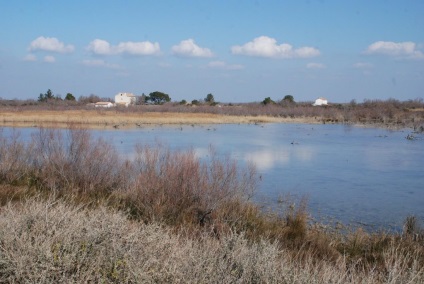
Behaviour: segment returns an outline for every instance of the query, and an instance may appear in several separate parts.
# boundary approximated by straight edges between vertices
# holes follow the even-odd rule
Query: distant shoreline
[[[278,105],[264,106],[259,105],[227,106],[221,108],[210,106],[192,107],[173,105],[149,106],[141,106],[125,108],[114,108],[108,109],[79,107],[69,108],[69,106],[28,106],[0,107],[0,127],[31,127],[64,128],[77,127],[89,129],[127,129],[161,125],[197,125],[220,124],[250,124],[273,123],[324,124],[342,124],[363,127],[369,127],[393,129],[403,129],[410,128],[420,132],[424,132],[424,109],[421,105],[411,106],[407,103],[393,106],[390,101],[370,106],[365,104],[354,106],[313,107],[313,106],[297,104],[292,107],[283,107]]]
[[[0,125],[4,127],[44,127],[67,128],[73,125],[91,129],[108,128],[136,128],[145,125],[181,125],[222,124],[243,124],[266,123],[300,123],[317,124],[322,122],[319,118],[309,117],[298,117],[290,118],[266,116],[265,115],[257,116],[227,115],[220,114],[200,113],[162,112],[123,112],[88,110],[66,110],[62,111],[56,110],[46,110],[40,111],[27,110],[23,111],[0,111]]]

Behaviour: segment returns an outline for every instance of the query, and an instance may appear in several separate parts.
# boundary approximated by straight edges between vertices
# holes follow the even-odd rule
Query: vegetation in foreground
[[[138,146],[133,160],[123,160],[106,141],[92,139],[88,131],[75,129],[64,132],[40,128],[29,143],[22,142],[16,132],[11,137],[0,136],[0,282],[86,282],[131,283],[141,282],[250,283],[422,283],[424,279],[424,239],[416,218],[408,217],[403,234],[366,233],[360,229],[344,234],[309,224],[305,202],[281,212],[267,212],[249,200],[257,186],[254,166],[240,167],[230,159],[221,159],[211,151],[208,160],[199,160],[193,151],[172,152],[166,147]]]

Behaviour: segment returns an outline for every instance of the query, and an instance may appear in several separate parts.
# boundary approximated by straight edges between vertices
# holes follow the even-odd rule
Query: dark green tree
[[[262,104],[267,105],[267,104],[276,103],[269,97],[265,98],[262,102]]]
[[[49,88],[45,94],[40,93],[39,98],[38,96],[38,101],[43,102],[47,102],[47,101],[55,98],[51,90]]]
[[[75,101],[76,100],[74,96],[70,93],[67,93],[66,98],[65,96],[65,100],[70,101]]]
[[[205,101],[205,102],[209,103],[213,103],[215,100],[214,101],[214,96],[210,93],[206,96]]]
[[[154,104],[163,104],[163,103],[171,101],[171,99],[168,94],[162,92],[156,91],[151,93],[146,97],[146,101],[151,102]]]
[[[294,103],[294,97],[291,95],[286,95],[283,99],[284,102],[293,103]]]

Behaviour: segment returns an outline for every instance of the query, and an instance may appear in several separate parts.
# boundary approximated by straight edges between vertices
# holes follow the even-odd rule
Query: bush
[[[249,167],[244,170],[239,170],[234,160],[227,159],[221,161],[215,153],[211,152],[209,163],[200,161],[195,155],[194,151],[176,151],[172,152],[167,148],[161,145],[154,147],[138,145],[136,149],[136,153],[132,174],[135,178],[135,184],[123,193],[125,197],[125,207],[132,208],[132,215],[142,220],[159,220],[174,225],[189,224],[202,226],[207,225],[212,226],[219,220],[213,220],[212,216],[216,216],[223,206],[235,200],[247,200],[256,188],[256,177],[254,167]]]
[[[32,198],[14,205],[10,204],[0,210],[0,283],[89,283],[279,283],[422,283],[424,274],[419,251],[408,251],[394,243],[389,243],[382,256],[382,261],[385,265],[383,269],[376,267],[366,270],[359,267],[357,262],[351,263],[342,257],[335,263],[322,259],[303,248],[293,251],[280,248],[278,244],[263,238],[251,243],[243,234],[230,233],[218,239],[203,233],[194,238],[178,233],[157,223],[145,224],[128,220],[124,214],[101,206],[90,209],[85,205],[74,206],[63,200]],[[292,256],[304,253],[305,257],[301,259]]]

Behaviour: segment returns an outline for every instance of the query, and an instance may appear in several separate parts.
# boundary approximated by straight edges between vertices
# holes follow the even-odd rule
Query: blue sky
[[[311,101],[318,97],[325,97],[331,102],[348,102],[354,99],[361,103],[364,99],[389,99],[407,100],[424,97],[424,0],[398,0],[355,0],[239,1],[229,0],[155,1],[37,0],[0,0],[0,96],[4,99],[35,99],[48,89],[63,97],[69,92],[78,97],[92,94],[113,98],[117,92],[131,92],[138,95],[159,91],[169,94],[173,101],[203,99],[211,92],[218,102],[243,102],[262,101],[266,96],[278,101],[286,95],[293,95],[296,101]]]

